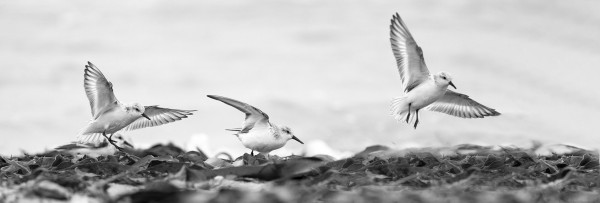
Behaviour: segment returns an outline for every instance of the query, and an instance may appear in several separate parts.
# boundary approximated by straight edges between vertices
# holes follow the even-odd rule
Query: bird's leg
[[[112,138],[112,135],[115,133],[111,134],[111,136],[110,137],[106,135],[106,131],[102,132],[102,135],[106,138],[108,142],[112,143],[114,141],[110,138]]]
[[[251,151],[251,156],[254,156],[254,152],[253,154],[254,150]]]
[[[415,112],[416,116],[416,120],[414,126],[415,130],[419,121],[419,113],[417,112],[421,109],[416,109],[416,114]]]
[[[115,134],[113,132],[109,137],[109,141],[111,142],[115,142],[112,140],[112,136]]]
[[[103,134],[102,135],[106,138],[109,143],[111,139],[107,136],[105,131],[101,133]]]
[[[122,150],[124,149],[118,146],[114,143],[114,140],[112,140],[112,136],[115,134],[113,133],[109,136],[111,137],[107,137],[109,143],[113,145],[114,147],[120,151],[124,151]],[[104,136],[106,137],[105,133]]]
[[[409,103],[408,106],[408,114],[406,119],[406,123],[409,123],[409,121],[411,113],[410,106],[411,108],[411,103]]]

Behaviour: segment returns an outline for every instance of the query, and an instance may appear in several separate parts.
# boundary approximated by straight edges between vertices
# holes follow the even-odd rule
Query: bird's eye
[[[446,77],[443,76],[442,78],[445,80],[446,80]]]

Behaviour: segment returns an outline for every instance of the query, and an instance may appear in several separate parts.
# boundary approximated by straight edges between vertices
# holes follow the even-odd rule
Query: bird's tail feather
[[[406,101],[407,96],[403,96],[401,97],[397,97],[392,100],[391,105],[390,112],[391,114],[394,118],[395,119],[400,122],[406,122],[408,115],[409,117],[409,112],[408,105]],[[416,119],[416,111],[412,110],[410,113],[410,118],[408,118],[408,124],[413,123]]]
[[[405,96],[401,96],[403,97],[397,97],[392,100],[391,105],[390,112],[393,117],[397,120],[400,121],[406,117],[408,113],[408,106],[405,101],[407,97]]]
[[[98,145],[105,141],[103,140],[105,139],[102,133],[89,133],[85,134],[82,132],[77,135],[77,142],[80,143],[85,144],[89,144]]]

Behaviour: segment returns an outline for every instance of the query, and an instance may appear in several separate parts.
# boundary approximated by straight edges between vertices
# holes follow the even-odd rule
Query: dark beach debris
[[[326,164],[321,159],[309,157],[279,161],[275,163],[260,165],[249,165],[209,170],[202,170],[188,169],[187,174],[187,181],[192,182],[206,181],[217,176],[234,176],[248,178],[252,178],[260,180],[268,181],[285,178],[288,179],[296,178],[310,172],[319,166]]]
[[[103,202],[119,201],[130,202],[225,202],[242,200],[246,202],[306,202],[323,201],[386,202],[402,200],[408,202],[437,202],[442,201],[469,202],[545,202],[562,201],[595,202],[600,201],[600,164],[597,152],[569,146],[567,152],[539,155],[535,153],[539,146],[528,149],[512,147],[492,147],[472,145],[462,145],[443,149],[429,148],[405,150],[396,150],[383,146],[371,146],[349,158],[334,161],[330,156],[307,157],[299,156],[281,157],[244,154],[236,159],[213,157],[207,157],[200,149],[187,152],[172,144],[154,146],[150,148],[119,152],[114,155],[95,158],[84,157],[80,159],[58,153],[49,153],[8,157],[3,156],[0,160],[0,201],[11,200],[46,200],[68,201],[80,198]]]

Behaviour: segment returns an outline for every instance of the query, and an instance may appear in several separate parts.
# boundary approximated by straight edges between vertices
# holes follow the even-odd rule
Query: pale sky
[[[600,60],[600,15],[596,1],[464,1],[306,1],[171,1],[155,0],[146,2],[122,1],[83,2],[79,1],[0,1],[0,95],[2,99],[0,123],[0,154],[17,154],[22,149],[29,152],[38,152],[71,142],[92,116],[83,87],[83,69],[87,61],[93,62],[113,84],[116,96],[121,101],[176,108],[198,110],[193,117],[171,124],[125,134],[138,146],[172,142],[181,146],[188,145],[193,135],[204,134],[203,143],[213,148],[239,153],[248,151],[225,128],[239,127],[244,117],[242,113],[219,102],[206,98],[206,94],[223,95],[252,104],[269,114],[273,123],[290,126],[297,136],[305,142],[323,142],[335,149],[346,151],[359,151],[370,145],[379,144],[395,147],[442,146],[466,143],[528,146],[533,139],[547,144],[566,143],[598,149],[600,141],[596,128],[600,111],[600,96],[597,92]],[[504,114],[499,117],[480,119],[462,119],[434,112],[422,111],[419,129],[395,121],[388,115],[391,98],[401,95],[400,82],[389,42],[389,22],[395,12],[399,12],[422,49],[431,72],[447,71],[452,75],[458,91]],[[287,153],[301,153],[304,146],[291,141],[283,150]]]

